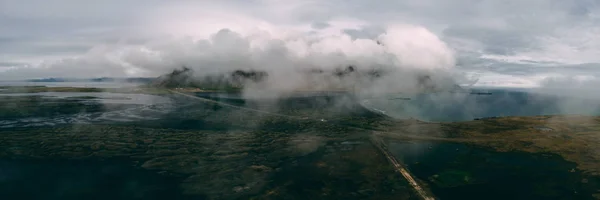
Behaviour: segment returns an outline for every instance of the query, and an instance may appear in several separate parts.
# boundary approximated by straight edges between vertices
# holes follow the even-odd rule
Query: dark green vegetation
[[[582,117],[527,117],[497,118],[455,123],[430,123],[413,120],[393,120],[364,109],[350,96],[341,94],[316,97],[297,97],[271,101],[247,101],[236,98],[210,98],[227,104],[211,103],[175,94],[166,90],[147,88],[135,92],[159,94],[172,100],[175,108],[155,119],[141,119],[136,121],[102,122],[19,128],[0,128],[0,158],[9,165],[0,165],[0,172],[10,166],[22,166],[30,175],[17,179],[0,179],[0,184],[11,186],[10,190],[0,190],[3,199],[22,199],[33,188],[25,183],[36,182],[40,188],[38,194],[49,194],[49,199],[80,198],[138,198],[170,196],[174,199],[190,198],[195,199],[419,199],[412,189],[371,142],[373,135],[384,137],[389,141],[408,140],[416,142],[397,146],[390,142],[389,149],[408,166],[417,179],[441,199],[590,199],[594,193],[599,193],[597,139],[600,124],[598,118]],[[94,115],[121,108],[99,103],[94,107],[89,103],[100,99],[83,95],[75,98],[4,97],[0,112],[7,118],[48,117],[65,116],[84,112]],[[73,188],[67,193],[55,193],[60,185],[85,180],[90,182]],[[93,176],[115,165],[122,172],[113,173],[111,180]],[[438,142],[430,146],[421,142],[429,140]],[[74,175],[67,175],[65,171],[74,171]],[[129,187],[131,182],[140,184]]]
[[[160,175],[154,171],[138,169],[118,160],[103,161],[83,160],[40,160],[4,159],[0,162],[0,169],[2,169],[2,181],[0,181],[0,193],[3,199],[21,199],[25,200],[42,199],[63,199],[67,200],[90,199],[177,199],[184,198],[178,185],[183,177]]]
[[[80,160],[85,161],[91,159],[109,160],[117,158],[131,165],[157,171],[186,175],[186,179],[180,184],[186,194],[198,197],[223,198],[227,199],[255,197],[262,200],[266,197],[292,199],[348,198],[353,199],[370,197],[380,199],[384,197],[392,199],[410,199],[411,193],[405,182],[397,175],[382,156],[378,154],[368,140],[358,135],[348,138],[325,134],[313,133],[304,133],[288,134],[269,131],[253,131],[249,132],[235,131],[228,132],[212,131],[190,131],[166,129],[151,129],[116,126],[82,126],[55,128],[17,129],[0,132],[6,138],[0,143],[2,147],[0,156],[4,158],[46,160]],[[351,142],[361,142],[356,145]]]
[[[600,179],[596,177],[585,177],[581,171],[574,170],[577,164],[568,162],[556,155],[549,154],[514,152],[496,152],[463,144],[445,143],[410,142],[389,144],[392,151],[406,163],[415,176],[427,183],[435,194],[442,199],[555,199],[593,199],[591,194],[595,193],[600,185]]]
[[[369,143],[353,141],[329,141],[315,152],[284,165],[268,186],[270,188],[263,194],[256,196],[257,199],[312,199],[316,198],[331,199],[420,199],[413,195],[411,189],[385,160]]]
[[[493,118],[461,123],[440,124],[448,132],[459,133],[460,137],[473,139],[466,143],[492,148],[497,151],[520,151],[532,153],[549,153],[558,154],[566,160],[577,164],[577,168],[588,174],[596,176],[600,175],[600,154],[597,150],[600,139],[600,117],[595,117],[571,115],[563,116],[546,116]]]
[[[273,110],[283,114],[295,114],[302,119],[293,119],[231,108],[177,96],[173,96],[177,109],[158,120],[89,125],[85,124],[29,128],[0,128],[0,157],[4,159],[63,163],[119,160],[122,165],[159,172],[166,178],[174,177],[183,179],[177,186],[183,193],[173,197],[206,199],[416,199],[415,195],[407,184],[394,170],[370,142],[368,133],[330,122],[351,120],[346,125],[365,126],[383,118],[351,104],[340,104],[334,99],[325,100],[312,104],[295,104],[285,101],[279,102],[281,110]],[[49,182],[60,181],[60,175],[50,176],[44,172],[36,171],[40,178],[48,178]],[[318,110],[313,107],[330,107],[333,103],[346,109]],[[83,192],[77,198],[92,198],[94,192]],[[24,191],[31,188],[17,185],[11,191]],[[70,108],[75,110],[83,108],[68,102]],[[31,177],[19,181],[37,181]],[[74,188],[72,192],[82,190],[86,188]],[[63,164],[55,167],[66,167],[71,164]],[[15,193],[6,191],[3,196]],[[70,197],[58,195],[57,199]],[[60,110],[61,104],[57,102],[56,107]],[[19,199],[18,195],[7,199]],[[74,100],[64,99],[64,103]],[[4,184],[15,183],[10,181]]]
[[[253,130],[274,131],[286,133],[327,130],[332,132],[328,134],[346,134],[345,132],[353,130],[353,127],[372,128],[389,119],[381,115],[369,111],[350,100],[348,96],[328,97],[318,97],[310,99],[310,97],[294,98],[265,102],[257,102],[237,100],[237,102],[225,101],[226,103],[246,108],[262,110],[271,113],[277,113],[278,117],[266,113],[256,112],[228,107],[222,105],[204,102],[172,94],[171,99],[177,102],[177,110],[163,116],[160,120],[150,121],[132,122],[137,126],[160,128],[165,128],[203,130],[239,130],[244,131],[249,129]]]

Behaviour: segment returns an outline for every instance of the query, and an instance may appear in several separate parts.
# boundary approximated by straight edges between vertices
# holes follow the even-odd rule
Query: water
[[[442,199],[584,199],[592,199],[591,195],[595,192],[598,179],[589,179],[587,183],[581,181],[585,179],[579,171],[571,171],[577,166],[573,163],[568,162],[555,155],[508,152],[495,152],[462,144],[446,143],[410,142],[391,142],[389,146],[390,151],[400,160],[406,164],[408,168],[417,178],[426,182],[436,196]]]
[[[163,115],[172,111],[174,107],[172,100],[167,97],[143,94],[131,94],[100,92],[96,93],[55,92],[46,92],[42,93],[22,93],[0,94],[0,99],[3,103],[0,106],[0,128],[26,127],[39,126],[49,126],[65,124],[115,122],[125,122],[145,120],[153,120],[158,119]]]
[[[559,95],[536,93],[531,91],[487,90],[485,92],[491,92],[491,95],[473,95],[466,93],[437,93],[406,96],[398,94],[373,99],[363,100],[363,105],[373,111],[382,113],[397,118],[414,118],[426,121],[467,121],[479,118],[507,116],[524,116],[570,114],[593,115],[600,115],[600,101],[595,98],[582,98],[574,96]]]
[[[159,104],[170,103],[170,99],[160,96],[143,94],[125,93],[96,92],[41,92],[39,93],[12,93],[0,94],[0,97],[5,96],[41,96],[49,98],[65,98],[78,99],[92,101],[101,103],[122,104],[131,104],[146,105]]]

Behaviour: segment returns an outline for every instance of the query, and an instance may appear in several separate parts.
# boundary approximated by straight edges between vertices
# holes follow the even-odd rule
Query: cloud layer
[[[374,1],[286,1],[270,0],[205,2],[183,1],[148,1],[134,0],[125,2],[110,0],[90,4],[72,0],[56,0],[43,8],[34,5],[48,4],[37,0],[28,1],[4,0],[0,4],[0,77],[4,80],[56,76],[64,77],[109,76],[153,76],[179,65],[227,66],[251,65],[287,67],[307,66],[316,64],[328,66],[351,62],[363,62],[367,65],[380,65],[427,68],[434,67],[448,68],[456,63],[455,71],[481,75],[488,83],[495,82],[505,86],[515,82],[524,82],[519,87],[543,85],[543,77],[550,78],[556,75],[580,76],[582,72],[595,77],[598,71],[600,35],[596,27],[600,27],[600,7],[596,0],[563,1],[551,0],[516,1],[460,0],[446,3],[432,0]],[[389,44],[383,47],[376,45],[376,40],[387,40]],[[231,32],[217,34],[223,28]],[[226,57],[219,61],[216,56]],[[273,62],[260,61],[269,59]]]

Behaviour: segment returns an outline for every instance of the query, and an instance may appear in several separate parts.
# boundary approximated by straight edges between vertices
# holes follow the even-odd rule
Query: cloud
[[[582,97],[588,99],[600,100],[600,95],[597,91],[597,85],[600,84],[600,79],[598,76],[590,75],[580,75],[570,76],[558,75],[553,77],[549,77],[541,81],[541,85],[542,87],[537,90],[541,92],[559,95],[575,97]]]
[[[11,69],[1,74],[8,78],[16,74],[37,78],[63,76],[66,71],[69,77],[91,77],[108,76],[112,77],[131,76],[157,76],[183,66],[194,69],[198,76],[232,71],[239,69],[251,69],[268,71],[269,75],[268,83],[258,88],[250,88],[254,94],[263,94],[279,95],[283,92],[304,89],[332,89],[348,87],[363,89],[371,94],[414,90],[417,86],[416,78],[419,73],[438,74],[431,77],[435,81],[446,81],[451,74],[449,71],[455,66],[454,52],[442,41],[437,36],[420,26],[404,24],[398,24],[384,28],[384,32],[372,39],[353,39],[341,29],[336,32],[329,28],[283,35],[273,35],[266,31],[259,30],[243,32],[237,32],[227,29],[222,29],[205,39],[177,38],[162,40],[154,40],[138,45],[126,44],[97,46],[83,55],[40,64],[33,66]],[[348,67],[353,66],[359,70],[366,71],[373,69],[385,70],[384,78],[376,82],[351,77],[338,80],[328,76],[304,77],[306,71],[316,68],[332,71]],[[260,89],[264,93],[257,93],[256,89]],[[449,87],[453,84],[443,84]]]
[[[549,70],[558,70],[579,73],[579,69],[562,69],[581,65],[598,66],[599,36],[600,6],[596,0],[561,1],[557,0],[508,1],[478,0],[460,0],[449,2],[442,2],[431,0],[409,0],[343,1],[339,0],[323,1],[287,1],[267,0],[239,1],[235,0],[214,2],[196,1],[145,1],[139,0],[123,1],[109,0],[91,3],[68,0],[57,0],[50,4],[40,0],[23,1],[5,0],[0,3],[0,56],[2,63],[21,63],[15,69],[2,73],[0,77],[23,78],[34,75],[45,76],[67,74],[67,70],[82,70],[68,75],[87,75],[84,69],[110,75],[136,76],[153,74],[159,67],[153,54],[169,54],[167,48],[185,52],[182,48],[199,48],[195,41],[207,39],[220,30],[226,28],[247,38],[247,33],[255,33],[252,45],[266,44],[257,41],[279,40],[308,52],[306,43],[319,39],[323,49],[334,49],[347,44],[359,45],[366,40],[376,39],[390,26],[400,24],[414,24],[441,39],[454,53],[454,58],[442,58],[434,51],[418,50],[404,54],[405,60],[421,54],[432,56],[439,60],[423,60],[409,65],[433,65],[425,63],[452,62],[455,58],[458,65],[455,70],[526,78],[537,76]],[[335,40],[323,40],[325,36],[344,38]],[[180,64],[161,56],[173,65]],[[108,47],[104,50],[109,56],[96,52]],[[46,4],[43,8],[34,5]],[[376,49],[370,54],[378,54]],[[600,71],[590,67],[591,71]]]

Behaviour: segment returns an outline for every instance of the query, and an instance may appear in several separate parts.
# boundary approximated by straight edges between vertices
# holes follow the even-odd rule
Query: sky
[[[219,70],[229,67],[241,67],[245,66],[286,68],[302,66],[332,66],[347,63],[370,65],[389,65],[402,67],[451,70],[473,77],[479,86],[518,87],[533,87],[597,82],[600,72],[600,2],[596,0],[504,0],[456,0],[450,1],[428,0],[230,0],[208,1],[175,0],[171,1],[153,0],[114,0],[92,1],[66,0],[0,0],[0,80],[9,80],[50,77],[123,77],[156,76],[182,65],[196,65],[203,70]],[[377,41],[384,41],[385,47],[375,45]]]

